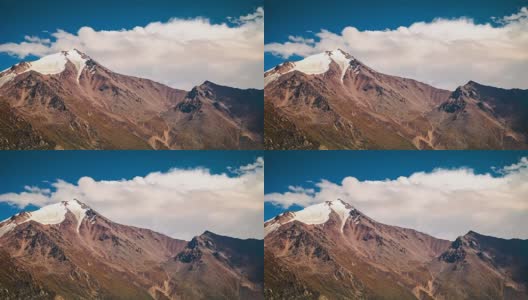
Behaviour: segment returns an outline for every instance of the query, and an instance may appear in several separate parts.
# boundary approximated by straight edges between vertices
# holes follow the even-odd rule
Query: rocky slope
[[[266,113],[265,142],[266,149],[480,149],[528,149],[528,90],[507,90],[484,86],[470,81],[453,92],[436,88],[414,80],[379,73],[340,49],[308,57],[298,62],[287,62],[265,72],[265,109]]]
[[[255,299],[262,298],[262,240],[243,240],[220,236],[207,231],[189,242],[172,238],[149,230],[114,223],[77,200],[73,200],[44,207],[37,211],[20,213],[0,223],[0,298],[5,299]]]
[[[488,237],[471,232],[453,242],[436,238],[414,230],[382,224],[373,220],[340,199],[308,207],[301,211],[283,213],[265,223],[265,299],[527,299],[528,274],[527,254],[528,240],[507,240]]]
[[[208,82],[194,88],[189,92],[172,88],[150,80],[114,73],[86,55],[74,49],[47,56],[33,62],[22,62],[0,73],[0,113],[6,116],[0,129],[0,149],[174,149],[257,149],[262,147],[263,90],[243,90],[221,86]]]

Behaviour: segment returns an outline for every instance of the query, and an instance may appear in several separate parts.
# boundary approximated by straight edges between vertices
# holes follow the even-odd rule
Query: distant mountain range
[[[112,222],[76,199],[43,207],[37,211],[20,213],[0,223],[0,299],[217,299],[263,299],[263,241],[251,239],[244,240],[222,236],[207,231],[189,241],[179,240],[145,229],[122,225]]]
[[[458,299],[528,299],[528,240],[513,239],[509,240],[486,236],[471,231],[453,241],[444,240],[410,229],[387,225],[375,221],[342,200],[336,200],[310,206],[298,212],[287,212],[265,222],[265,299]]]
[[[528,149],[528,90],[514,89],[508,90],[487,86],[471,81],[453,91],[439,89],[415,80],[379,73],[340,49],[310,56],[300,61],[283,63],[265,73],[265,149]]]
[[[0,73],[0,149],[261,149],[263,139],[263,91],[254,89],[243,90],[219,85],[207,81],[189,91],[175,89],[150,80],[114,73],[83,53],[75,49],[43,57],[36,61],[19,63]]]

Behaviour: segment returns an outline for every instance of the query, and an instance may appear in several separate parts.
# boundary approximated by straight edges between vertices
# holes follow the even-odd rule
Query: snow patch
[[[29,218],[19,223],[10,220],[10,218],[0,222],[0,237],[12,230],[19,225],[30,221],[34,221],[44,225],[54,225],[62,223],[66,219],[66,214],[69,210],[74,215],[77,221],[77,232],[79,232],[80,227],[88,209],[81,203],[77,200],[75,200],[57,203],[45,206],[35,211],[28,213]],[[18,213],[14,216],[20,215]]]
[[[265,226],[264,231],[264,236],[266,236],[270,233],[274,231],[280,227],[282,225],[278,222],[276,222]]]
[[[309,75],[315,75],[322,74],[328,71],[331,61],[334,61],[339,67],[341,71],[341,82],[342,82],[351,62],[355,58],[352,58],[341,50],[337,49],[329,52],[325,52],[309,56],[299,61],[292,62],[293,68],[283,73],[272,73],[264,77],[265,86],[271,82],[276,80],[283,75],[296,70]],[[273,70],[273,68],[267,71],[268,72]]]
[[[65,55],[61,52],[59,53],[53,54],[43,57],[38,60],[29,63],[31,67],[27,70],[25,72],[32,70],[45,75],[49,75],[58,74],[64,71],[66,62],[67,61]]]
[[[328,221],[331,211],[334,211],[339,217],[342,222],[341,227],[341,232],[352,209],[348,208],[342,200],[338,199],[338,200],[331,201],[318,204],[307,207],[301,211],[295,212],[295,217],[290,221],[296,220],[304,223],[309,225],[322,224]]]
[[[13,73],[9,73],[1,77],[0,78],[0,87],[1,87],[6,83],[10,81],[17,76]]]
[[[75,217],[78,223],[77,226],[77,232],[79,232],[80,227],[84,218],[86,215],[87,209],[83,208],[80,202],[78,202],[75,198],[73,201],[69,201],[65,203],[65,204],[67,208]]]
[[[44,225],[54,225],[62,223],[65,219],[67,211],[70,211],[75,217],[77,221],[77,233],[86,214],[87,209],[82,207],[84,206],[75,199],[71,201],[66,201],[49,205],[41,208],[39,210],[29,213],[30,217],[22,223],[30,221],[34,221]]]
[[[63,222],[65,218],[65,215],[67,211],[65,206],[62,202],[43,207],[36,211],[29,213],[31,217],[24,222],[32,221],[30,220],[40,223],[44,225],[50,225],[59,224]]]
[[[9,223],[0,227],[0,237],[1,237],[10,231],[17,226],[13,223]]]
[[[66,52],[66,56],[69,61],[74,65],[77,71],[77,82],[79,82],[79,78],[80,78],[82,71],[86,65],[86,63],[87,59],[83,58],[80,53],[80,52],[75,49]]]
[[[288,222],[296,220],[309,225],[313,225],[322,224],[328,221],[331,210],[329,205],[325,202],[307,207],[301,211],[295,212],[295,215],[293,219]]]
[[[341,232],[343,232],[343,229],[346,223],[346,221],[352,209],[347,208],[343,201],[339,199],[336,201],[331,201],[330,205],[333,211],[338,214],[342,222],[341,227]]]
[[[309,56],[302,60],[294,63],[294,67],[291,71],[295,70],[311,75],[322,74],[328,71],[331,60],[329,55],[325,51],[325,53],[316,54],[316,55]]]
[[[326,223],[329,219],[332,211],[336,213],[341,221],[340,231],[343,232],[344,227],[348,218],[349,218],[351,211],[355,210],[338,198],[337,200],[325,202],[306,207],[302,210],[292,213],[293,218],[283,223],[274,220],[274,218],[265,222],[265,236],[276,230],[283,225],[294,221],[298,221],[308,225],[317,225]]]
[[[281,75],[282,74],[274,73],[266,76],[265,75],[264,82],[264,86],[265,86],[274,81],[278,79]],[[1,87],[1,83],[0,81],[0,85]]]
[[[347,58],[345,54],[339,49],[338,49],[331,52],[330,55],[332,59],[340,68],[342,73],[341,74],[341,82],[343,82],[344,77],[348,68],[350,65],[351,59]]]
[[[77,71],[77,75],[76,78],[78,83],[80,78],[80,77],[88,59],[76,49],[72,49],[72,50],[60,52],[43,57],[35,61],[28,63],[29,68],[19,73],[11,72],[9,68],[1,72],[0,73],[5,75],[0,76],[0,87],[14,78],[18,75],[30,71],[34,71],[44,75],[53,75],[58,74],[64,71],[67,61],[69,61],[73,64]]]

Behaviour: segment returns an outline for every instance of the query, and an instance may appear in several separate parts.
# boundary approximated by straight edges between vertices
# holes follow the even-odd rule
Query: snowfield
[[[29,68],[21,72],[16,74],[8,69],[0,72],[4,74],[0,78],[0,87],[14,78],[19,75],[30,71],[34,71],[44,75],[54,75],[62,73],[65,69],[67,61],[71,62],[75,67],[77,71],[77,83],[79,79],[88,59],[83,58],[83,54],[76,49],[73,49],[68,51],[64,51],[46,56],[34,61],[28,63]]]
[[[65,219],[68,211],[74,215],[77,222],[76,229],[78,233],[83,220],[86,215],[88,208],[83,208],[83,204],[75,199],[70,201],[66,201],[45,206],[35,211],[28,213],[29,218],[19,223],[10,220],[10,218],[0,223],[0,237],[13,229],[17,226],[26,222],[33,221],[45,225],[54,225],[62,223]]]
[[[308,225],[317,225],[326,223],[329,219],[332,211],[338,215],[341,221],[341,233],[348,218],[353,208],[347,208],[346,204],[342,200],[338,199],[337,200],[325,202],[306,207],[302,210],[291,213],[295,216],[290,220],[281,224],[272,220],[266,222],[265,229],[265,236],[274,231],[283,225],[294,221],[298,221]]]

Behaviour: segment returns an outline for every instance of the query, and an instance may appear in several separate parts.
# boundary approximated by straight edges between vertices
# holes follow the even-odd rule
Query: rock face
[[[507,240],[485,236],[471,232],[453,242],[436,238],[414,230],[378,223],[343,201],[336,200],[305,208],[301,211],[284,213],[265,223],[265,299],[526,299],[528,279],[527,250],[528,240]]]
[[[0,223],[0,295],[2,299],[231,299],[262,299],[263,240],[243,240],[221,236],[208,232],[196,237],[190,242],[174,239],[149,230],[114,223],[75,199],[45,207],[35,212],[18,214]],[[193,251],[200,255],[188,255]]]
[[[262,149],[263,135],[263,90],[243,90],[217,85],[208,81],[190,91],[178,90],[150,80],[115,73],[101,65],[83,53],[76,50],[70,50],[48,56],[33,62],[22,62],[0,73],[0,114],[5,116],[0,132],[0,149],[198,149]]]
[[[308,57],[301,61],[283,63],[265,73],[265,149],[524,149],[528,148],[528,91],[516,89],[508,90],[481,85],[471,81],[452,92],[436,88],[414,80],[379,73],[343,51],[335,50]]]

